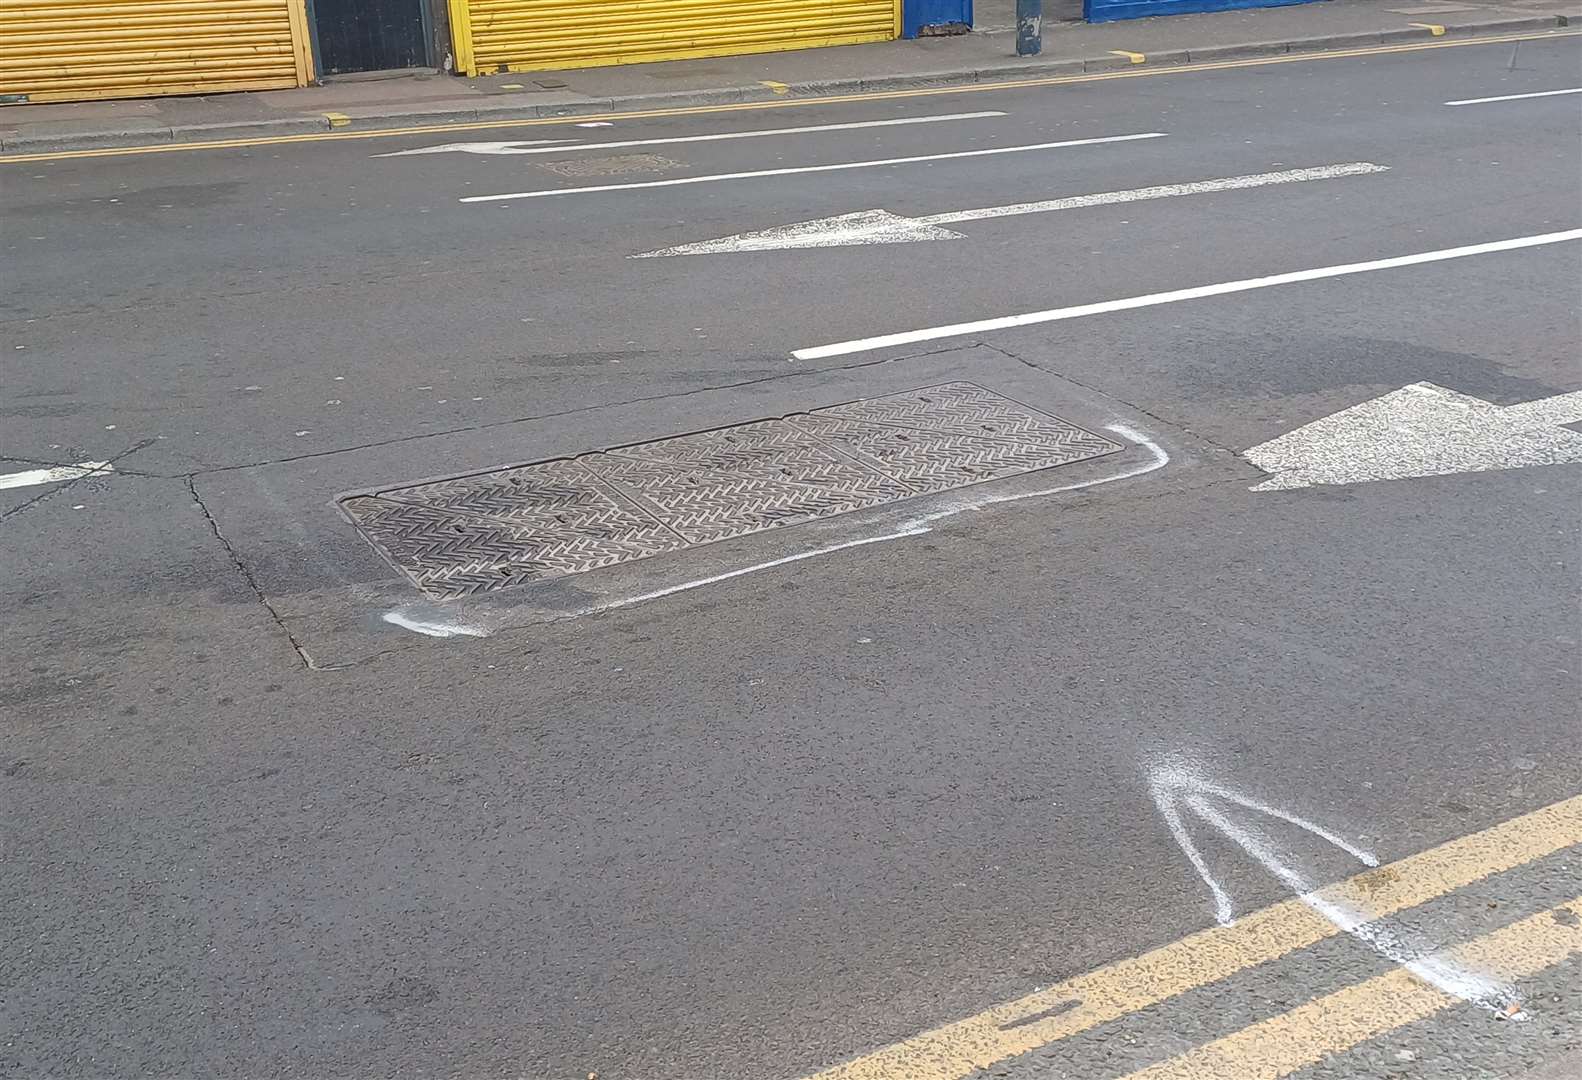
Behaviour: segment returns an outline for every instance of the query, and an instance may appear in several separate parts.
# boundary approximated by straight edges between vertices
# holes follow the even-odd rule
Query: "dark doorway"
[[[423,5],[427,0],[312,0],[311,8],[317,32],[318,58],[323,75],[429,66]]]

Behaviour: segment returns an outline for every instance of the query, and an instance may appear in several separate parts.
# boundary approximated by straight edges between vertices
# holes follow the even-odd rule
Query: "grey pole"
[[[1040,54],[1041,45],[1042,0],[1016,0],[1017,29],[1016,50],[1019,56],[1031,56]]]

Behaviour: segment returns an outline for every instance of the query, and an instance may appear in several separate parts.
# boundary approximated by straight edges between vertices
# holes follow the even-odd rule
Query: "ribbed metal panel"
[[[237,90],[285,88],[305,85],[312,77],[302,0],[0,0],[0,95],[16,95],[33,102]]]
[[[900,0],[451,0],[458,59],[470,75],[507,70],[568,68],[792,49],[883,40],[896,37]]]

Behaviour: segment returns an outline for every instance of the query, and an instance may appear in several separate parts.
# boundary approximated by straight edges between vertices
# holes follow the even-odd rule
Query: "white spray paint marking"
[[[891,334],[796,350],[791,356],[804,360],[832,357],[916,343],[1065,320],[1291,284],[1566,242],[1582,239],[1582,229],[1569,230],[1375,260],[1324,267],[1074,306]]]
[[[1516,999],[1514,989],[1436,956],[1416,956],[1387,928],[1376,924],[1376,917],[1363,910],[1328,899],[1257,832],[1234,821],[1220,806],[1226,803],[1297,827],[1348,853],[1366,866],[1378,866],[1377,858],[1319,825],[1174,766],[1162,766],[1150,771],[1149,792],[1177,843],[1214,898],[1216,918],[1221,925],[1230,925],[1235,919],[1229,895],[1213,875],[1184,822],[1180,810],[1183,806],[1245,851],[1316,912],[1340,929],[1444,992],[1503,1014],[1505,1006]]]
[[[1582,94],[1582,87],[1526,93],[1449,101],[1442,103],[1447,106],[1461,106],[1482,104],[1577,94]]]
[[[1178,807],[1184,802],[1196,810],[1195,800],[1201,801],[1205,796],[1213,796],[1255,812],[1287,822],[1323,839],[1370,866],[1379,865],[1376,857],[1364,850],[1354,847],[1337,835],[1312,822],[1277,809],[1243,794],[1207,781],[1196,774],[1174,766],[1160,766],[1151,771],[1149,777],[1150,794],[1178,844],[1211,892],[1215,902],[1217,921],[1226,926],[1234,921],[1233,906],[1228,895],[1212,874],[1181,818]]]
[[[1374,925],[1374,916],[1321,896],[1312,883],[1284,862],[1279,855],[1254,833],[1236,824],[1201,795],[1191,795],[1187,800],[1189,806],[1204,820],[1233,840],[1292,890],[1306,904],[1338,928],[1444,992],[1496,1011],[1515,999],[1514,989],[1433,956],[1419,957],[1413,955],[1386,927]],[[1370,866],[1377,866],[1377,860],[1370,857],[1361,861]]]
[[[450,153],[467,153],[481,155],[511,155],[532,152],[521,148],[536,146],[556,145],[564,149],[578,149],[582,145],[578,140],[556,139],[545,140],[490,141],[450,143],[375,155],[374,158],[382,158]]]
[[[700,135],[587,143],[564,140],[454,143],[378,155],[374,157],[388,157],[455,152],[495,155],[534,155],[649,146],[722,141],[826,132],[915,125],[1006,116],[1002,111],[982,111],[977,112],[896,118],[881,120],[717,133]],[[574,145],[546,145],[569,142]]]
[[[1144,447],[1151,454],[1148,462],[1122,472],[1097,479],[1028,492],[973,497],[959,497],[942,508],[906,521],[893,531],[818,548],[642,594],[596,604],[575,613],[580,616],[628,607],[781,566],[855,548],[921,535],[929,532],[933,523],[963,512],[998,504],[1048,496],[1093,487],[1139,476],[1161,469],[1170,462],[1169,454],[1145,434],[1123,424],[1110,424],[1107,429]]]
[[[84,462],[71,466],[58,466],[0,475],[0,489],[9,489],[83,478],[88,476],[107,474],[113,472],[113,465],[109,462]]]
[[[1559,425],[1582,421],[1582,390],[1506,407],[1422,381],[1341,411],[1247,450],[1244,457],[1273,476],[1253,487],[1253,491],[1286,490],[1322,484],[1344,484],[1582,462],[1582,434]]]
[[[940,226],[971,221],[1255,188],[1267,186],[1356,176],[1386,172],[1389,167],[1366,162],[1355,162],[1098,193],[913,217],[898,215],[885,210],[869,210],[687,244],[631,256],[643,258],[753,251],[851,246],[963,238],[961,234]]]
[[[492,195],[462,197],[459,202],[474,203],[668,187],[735,180],[883,167],[925,162],[962,159],[1045,150],[1110,144],[1165,137],[1165,133],[1152,132],[1135,134],[903,157],[699,176],[653,181],[540,190]]]
[[[410,617],[398,611],[384,613],[382,619],[388,623],[427,636],[442,638],[448,638],[460,636],[473,637],[488,637],[491,631],[477,627]]]

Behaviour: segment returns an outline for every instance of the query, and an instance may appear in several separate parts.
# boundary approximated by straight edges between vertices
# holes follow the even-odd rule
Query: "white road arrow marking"
[[[1344,484],[1582,462],[1582,434],[1560,425],[1582,421],[1582,390],[1506,407],[1422,381],[1333,414],[1245,451],[1247,460],[1273,475],[1251,491],[1285,490],[1323,484]]]
[[[84,462],[70,466],[59,466],[0,475],[0,489],[8,489],[77,479],[93,475],[107,474],[113,471],[113,465],[108,462]]]
[[[1177,197],[1386,172],[1389,167],[1366,162],[1354,162],[1067,197],[1048,200],[949,212],[919,217],[905,217],[879,208],[677,246],[630,256],[643,258],[769,250],[817,248],[964,238],[960,233],[941,227],[962,222]]]
[[[1151,769],[1148,779],[1150,794],[1177,843],[1212,894],[1217,922],[1224,926],[1234,923],[1234,909],[1226,890],[1215,877],[1188,829],[1183,811],[1187,811],[1234,843],[1292,891],[1303,903],[1341,930],[1444,992],[1504,1014],[1516,1000],[1514,989],[1435,955],[1418,955],[1359,903],[1342,903],[1326,896],[1266,838],[1262,826],[1268,822],[1284,822],[1345,852],[1369,868],[1380,865],[1376,857],[1320,825],[1208,780],[1190,770],[1168,764]],[[1264,820],[1250,828],[1231,818],[1232,807]]]
[[[529,155],[690,143],[708,142],[923,124],[1006,116],[1003,111],[980,111],[967,113],[894,118],[883,120],[752,130],[685,136],[589,143],[572,140],[537,140],[506,142],[464,142],[392,152],[373,156],[390,157],[459,152],[488,155]]]

